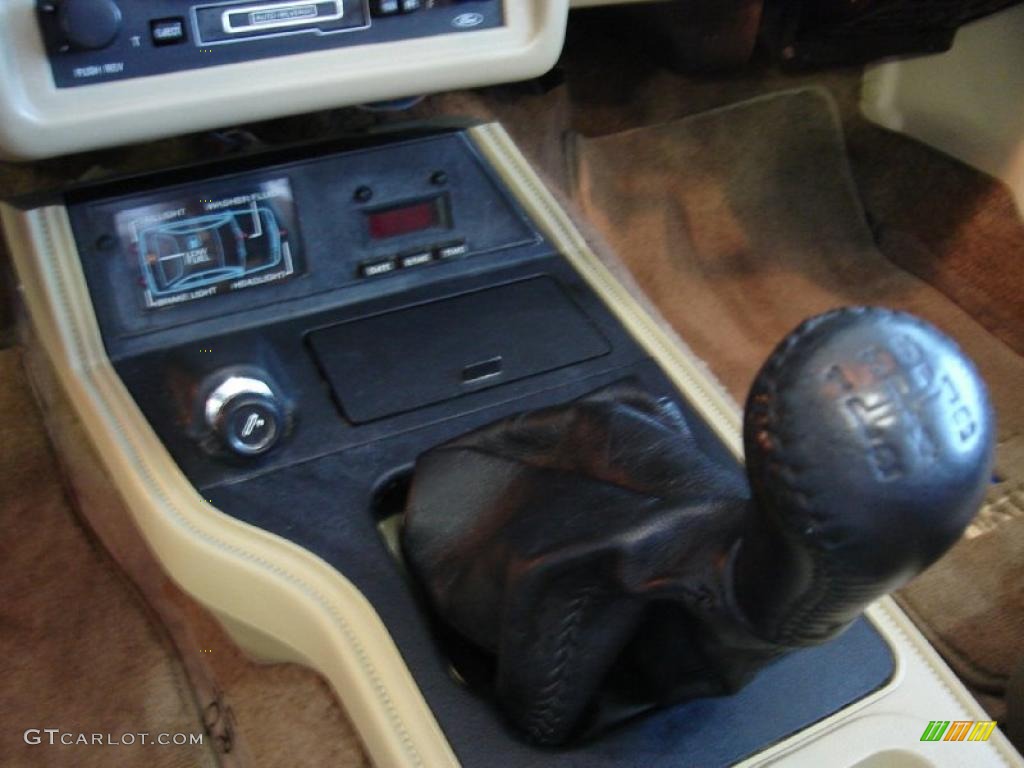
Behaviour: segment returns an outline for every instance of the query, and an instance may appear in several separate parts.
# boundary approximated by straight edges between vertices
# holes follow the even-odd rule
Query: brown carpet
[[[570,143],[575,162],[574,194],[590,220],[602,232],[673,327],[741,403],[758,368],[780,338],[808,316],[842,305],[873,304],[903,309],[925,317],[955,337],[978,364],[988,382],[1000,417],[998,472],[1005,481],[993,489],[985,520],[979,520],[968,539],[901,595],[904,602],[939,643],[958,672],[981,691],[999,695],[1013,666],[1024,654],[1024,564],[1020,558],[1024,519],[1016,512],[1024,470],[1024,360],[936,288],[894,265],[876,247],[851,175],[836,107],[825,90],[806,89],[767,96],[662,125],[590,139],[575,137]]]
[[[0,702],[0,766],[89,766],[138,765],[153,768],[211,768],[218,763],[211,746],[99,746],[27,745],[22,736],[27,729],[59,728],[62,732],[94,734],[150,733],[153,740],[161,733],[204,734],[197,701],[165,633],[151,619],[145,606],[105,553],[95,547],[78,524],[67,503],[42,425],[32,401],[16,349],[0,351],[0,525],[4,533],[0,547],[0,579],[4,585],[0,618],[0,676],[4,680]]]
[[[1024,356],[1024,225],[1010,191],[1000,182],[908,138],[871,126],[862,121],[850,121],[848,142],[854,174],[864,203],[870,214],[880,249],[891,261],[942,291],[1018,354]]]

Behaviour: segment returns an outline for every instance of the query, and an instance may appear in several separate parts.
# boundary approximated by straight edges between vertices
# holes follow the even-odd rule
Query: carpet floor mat
[[[213,768],[219,764],[207,738],[200,746],[142,744],[134,735],[147,732],[154,741],[163,733],[205,736],[201,713],[183,669],[164,632],[148,617],[146,607],[103,551],[96,548],[78,524],[68,504],[47,437],[23,373],[18,349],[0,351],[0,524],[4,532],[0,552],[0,574],[4,591],[0,622],[0,674],[4,681],[0,717],[5,729],[0,742],[0,765],[25,767],[71,765],[84,768],[131,764],[153,768]],[[132,734],[133,745],[64,743],[78,741],[79,734],[111,736],[107,741],[128,742],[123,734]],[[51,746],[50,734],[26,730],[59,729]]]
[[[1024,494],[1024,360],[943,293],[892,263],[878,250],[851,174],[842,130],[834,102],[825,90],[810,88],[772,94],[664,124],[593,138],[569,137],[572,195],[591,223],[601,232],[669,323],[741,403],[757,371],[776,343],[806,317],[840,306],[866,304],[906,310],[922,316],[952,335],[978,364],[989,385],[999,419],[998,469],[985,508],[954,550],[899,595],[899,599],[956,670],[998,717],[1008,679],[1024,655]]]

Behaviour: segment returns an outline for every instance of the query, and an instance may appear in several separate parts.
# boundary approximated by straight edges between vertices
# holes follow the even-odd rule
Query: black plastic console
[[[863,620],[834,642],[784,658],[736,696],[702,700],[656,713],[570,750],[544,751],[517,741],[485,694],[450,674],[454,650],[434,624],[382,535],[382,519],[400,511],[402,482],[420,453],[451,438],[508,415],[571,400],[614,382],[628,381],[680,404],[704,449],[729,460],[727,451],[571,265],[547,242],[462,132],[450,132],[352,149],[330,148],[82,190],[68,196],[72,222],[109,355],[148,419],[189,479],[222,511],[300,544],[330,563],[366,595],[384,621],[458,757],[468,766],[636,766],[725,765],[738,761],[838,711],[882,686],[894,672],[890,649],[869,623]],[[266,379],[268,396],[289,414],[286,434],[265,454],[243,458],[217,442],[217,425],[204,422],[204,381]]]

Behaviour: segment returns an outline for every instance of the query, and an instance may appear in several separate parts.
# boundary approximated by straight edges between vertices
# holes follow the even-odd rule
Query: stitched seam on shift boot
[[[567,686],[569,668],[576,660],[583,614],[592,597],[592,589],[588,588],[578,593],[570,603],[568,613],[562,621],[558,634],[554,657],[556,662],[549,672],[549,679],[540,690],[541,697],[528,714],[526,720],[527,730],[540,740],[546,741],[552,738],[564,725],[565,713],[562,705]]]

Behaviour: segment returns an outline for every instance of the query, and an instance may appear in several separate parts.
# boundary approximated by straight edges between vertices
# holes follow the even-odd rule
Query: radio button
[[[469,251],[467,244],[463,241],[458,241],[438,246],[435,250],[435,254],[437,258],[442,260],[460,258],[467,255]]]
[[[428,264],[434,261],[434,257],[433,252],[429,251],[421,251],[404,255],[399,257],[399,263],[403,269],[416,267]]]
[[[177,44],[184,42],[186,38],[184,19],[180,18],[170,18],[150,21],[152,42],[156,46],[163,46]]]
[[[361,264],[359,268],[359,273],[361,277],[375,277],[380,276],[394,272],[398,267],[396,260],[391,258]]]

